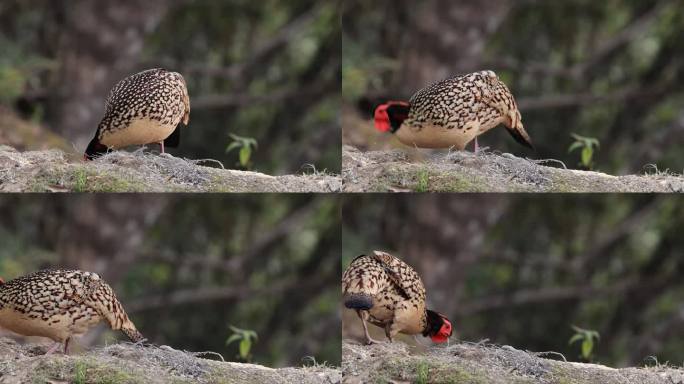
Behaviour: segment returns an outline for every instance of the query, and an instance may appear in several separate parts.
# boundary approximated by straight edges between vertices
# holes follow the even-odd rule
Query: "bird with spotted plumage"
[[[522,123],[522,118],[512,93],[493,71],[486,70],[450,78],[433,84],[416,92],[408,101],[390,101],[376,107],[374,115],[375,127],[382,132],[390,132],[396,135],[399,141],[408,146],[422,148],[452,148],[463,150],[469,142],[474,141],[475,151],[478,151],[477,137],[500,124],[504,125],[516,141],[525,146],[533,148],[531,140]]]
[[[345,271],[342,278],[342,293],[345,307],[355,310],[362,323],[367,344],[377,343],[369,334],[366,322],[384,328],[386,336],[391,343],[398,333],[413,335],[420,334],[431,338],[434,343],[445,343],[452,334],[452,324],[446,316],[426,308],[426,291],[421,279],[413,268],[398,258],[383,251],[375,251],[370,255],[361,255],[354,259]]]
[[[121,330],[132,342],[142,342],[144,338],[127,315],[112,289],[100,276],[94,273],[75,270],[56,269],[39,271],[5,282],[0,278],[0,327],[25,336],[37,336],[46,337],[55,341],[55,345],[46,354],[53,354],[62,344],[66,355],[71,337],[83,334],[102,320],[106,321],[113,330]]]
[[[108,151],[134,145],[159,144],[161,153],[165,152],[165,147],[177,147],[180,142],[180,122],[187,126],[189,122],[190,102],[185,80],[181,74],[157,68],[143,71],[119,81],[110,92],[105,103],[105,114],[98,126],[94,137],[87,147],[83,158],[91,160],[104,154]]]

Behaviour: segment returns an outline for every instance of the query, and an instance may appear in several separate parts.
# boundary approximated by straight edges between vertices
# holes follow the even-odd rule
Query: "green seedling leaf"
[[[249,146],[246,146],[242,147],[239,153],[239,159],[240,163],[242,166],[246,166],[249,162],[249,160],[251,156],[251,149]]]
[[[252,344],[249,338],[245,338],[240,342],[239,349],[240,356],[245,360],[248,356],[251,348],[251,344]]]

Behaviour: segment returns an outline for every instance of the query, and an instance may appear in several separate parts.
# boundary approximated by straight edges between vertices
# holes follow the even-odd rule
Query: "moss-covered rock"
[[[519,158],[509,154],[496,154],[489,152],[474,153],[463,151],[449,152],[417,160],[411,158],[410,153],[416,150],[400,150],[362,152],[355,148],[346,145],[343,149],[342,168],[343,190],[347,192],[551,192],[664,192],[684,192],[684,177],[671,174],[614,176],[596,172],[573,170],[548,166],[541,163],[553,163]]]
[[[449,346],[430,347],[425,351],[412,350],[409,346],[401,342],[376,344],[369,346],[350,341],[343,341],[342,368],[343,382],[351,384],[362,383],[447,383],[470,384],[665,384],[684,382],[684,372],[681,368],[659,367],[615,369],[600,365],[568,362],[543,358],[550,355],[545,353],[538,354],[517,350],[508,346],[503,347],[488,345],[467,343],[453,344]]]
[[[79,354],[66,356],[59,354],[44,356],[45,348],[33,345],[21,345],[7,339],[0,339],[0,384],[44,383],[107,384],[129,384],[208,383],[225,384],[242,383],[272,383],[325,384],[340,383],[341,375],[339,369],[325,366],[275,369],[253,364],[245,364],[219,361],[220,355],[212,354],[184,352],[167,347],[141,346],[128,343],[115,344],[102,348],[98,348]]]
[[[94,161],[84,162],[79,154],[69,154],[57,149],[52,150],[20,152],[11,147],[0,145],[0,192],[338,192],[341,188],[341,180],[339,176],[323,174],[270,176],[260,173],[225,169],[205,166],[206,162],[177,158],[167,154],[160,155],[141,151],[131,152],[115,151]]]

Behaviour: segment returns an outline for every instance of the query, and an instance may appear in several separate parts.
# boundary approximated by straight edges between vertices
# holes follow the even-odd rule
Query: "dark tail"
[[[352,309],[359,310],[370,310],[373,306],[373,299],[370,295],[362,293],[353,293],[345,295],[344,299],[344,303],[345,307]]]
[[[179,124],[176,128],[171,135],[164,140],[164,145],[167,147],[173,148],[177,148],[179,146],[180,142],[180,133],[181,128]]]
[[[506,127],[508,131],[515,140],[516,141],[520,144],[534,150],[535,149],[526,131],[522,128],[521,129],[511,128]]]

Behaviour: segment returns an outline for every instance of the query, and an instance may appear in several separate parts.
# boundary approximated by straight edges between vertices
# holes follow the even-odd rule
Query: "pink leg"
[[[357,310],[357,314],[362,321],[363,329],[364,327],[364,333],[366,340],[366,344],[369,345],[379,343],[379,342],[371,338],[369,334],[367,326],[366,321],[368,317],[369,316],[367,311],[361,311]]]
[[[477,137],[477,135],[474,140],[474,152],[476,155],[479,151],[479,147]]]
[[[159,142],[160,145],[161,153],[165,153],[164,146],[164,142],[162,141]]]
[[[50,355],[56,352],[57,350],[61,345],[61,343],[57,342],[55,342],[53,346],[47,351],[45,355]]]

